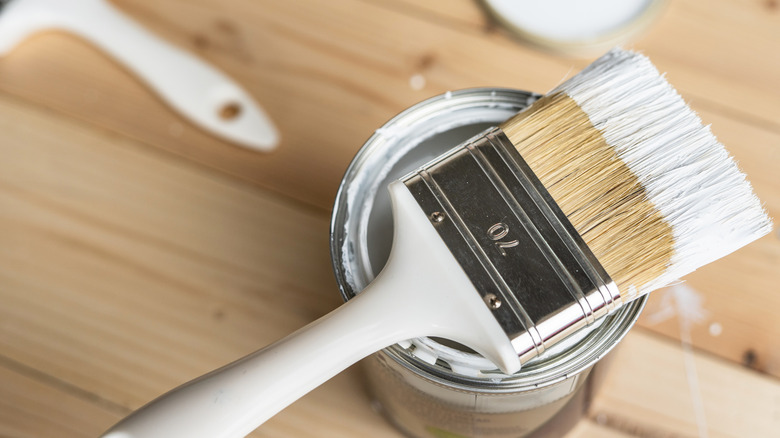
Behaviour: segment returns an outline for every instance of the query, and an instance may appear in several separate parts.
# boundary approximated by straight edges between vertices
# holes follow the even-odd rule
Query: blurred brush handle
[[[105,434],[103,438],[162,438],[177,437],[200,438],[236,438],[245,436],[288,405],[362,358],[389,345],[415,335],[405,331],[411,327],[398,324],[398,316],[383,298],[383,293],[374,294],[367,291],[325,316],[283,339],[267,347],[165,394],[132,414]],[[393,329],[400,325],[402,330]]]
[[[387,265],[376,279],[360,294],[329,314],[270,346],[169,392],[130,415],[106,433],[103,438],[236,438],[243,437],[282,409],[358,360],[380,349],[400,341],[425,335],[445,337],[473,348],[509,372],[518,371],[520,362],[509,340],[412,197],[401,183],[392,186],[396,232],[393,250]]]
[[[254,149],[271,150],[278,142],[278,133],[263,111],[250,95],[227,76],[204,62],[156,37],[103,0],[13,0],[0,11],[0,55],[6,53],[30,35],[45,29],[61,29],[80,36],[106,52],[135,74],[175,110],[212,134]]]

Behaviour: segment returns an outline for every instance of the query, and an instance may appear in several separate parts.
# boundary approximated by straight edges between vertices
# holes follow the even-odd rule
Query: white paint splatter
[[[702,295],[694,289],[681,283],[668,288],[662,298],[660,311],[650,316],[649,320],[663,321],[677,314],[680,331],[680,337],[688,384],[699,436],[701,438],[707,438],[708,436],[706,416],[695,362],[695,356],[692,345],[692,331],[693,325],[703,323],[707,318],[709,314],[704,308]]]
[[[680,319],[681,337],[681,341],[688,383],[699,435],[700,438],[708,438],[706,414],[704,408],[695,361],[695,356],[693,350],[690,326],[685,330],[682,316]]]
[[[434,365],[438,358],[438,354],[432,349],[426,346],[418,344],[415,344],[415,348],[412,352],[413,355],[419,359],[432,365]]]
[[[491,100],[490,104],[487,106],[490,108],[495,108],[498,106],[498,102],[497,104],[496,99],[497,95],[495,90],[492,90],[490,94]]]
[[[687,329],[691,329],[693,324],[699,324],[704,322],[709,316],[709,312],[704,309],[703,304],[703,299],[700,293],[685,284],[680,283],[672,286],[661,292],[661,301],[658,309],[649,315],[646,320],[649,324],[654,325],[664,322],[678,315],[681,324],[685,324]]]
[[[400,347],[404,349],[408,349],[412,346],[412,342],[409,340],[405,340],[397,343]]]
[[[425,77],[421,74],[415,74],[411,76],[409,80],[409,84],[412,89],[416,91],[422,90],[425,86],[426,85],[426,81]]]
[[[648,316],[647,321],[652,325],[662,322],[677,316],[679,325],[681,343],[688,384],[699,436],[701,438],[708,438],[706,417],[695,361],[695,356],[692,345],[692,331],[693,325],[702,323],[709,317],[709,312],[704,309],[702,295],[694,289],[680,282],[668,288],[662,292],[660,307],[657,311]],[[714,325],[721,328],[719,323],[714,323],[709,326],[711,335]]]
[[[375,134],[378,135],[386,137],[389,140],[394,139],[396,136],[396,130],[394,129],[382,127],[375,130]]]
[[[723,330],[723,329],[721,324],[717,322],[714,322],[710,324],[709,328],[709,332],[711,336],[716,337],[721,335]]]

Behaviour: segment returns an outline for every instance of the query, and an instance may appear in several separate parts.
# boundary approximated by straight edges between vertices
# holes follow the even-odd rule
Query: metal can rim
[[[538,389],[555,384],[575,376],[588,369],[614,348],[634,324],[646,303],[646,296],[630,304],[606,319],[602,325],[605,329],[595,329],[575,345],[553,361],[540,361],[528,364],[520,373],[510,376],[503,375],[472,377],[460,375],[437,363],[431,364],[416,357],[396,345],[383,350],[389,357],[414,373],[444,386],[460,390],[496,394]],[[386,144],[380,132],[410,127],[423,122],[441,111],[454,111],[479,105],[512,104],[521,109],[542,96],[526,91],[503,88],[490,88],[486,87],[452,91],[426,99],[404,110],[387,122],[366,140],[351,162],[342,178],[334,204],[330,227],[330,249],[334,272],[343,299],[349,300],[356,293],[350,287],[342,252],[345,241],[344,225],[349,218],[348,197],[347,191],[366,161]]]

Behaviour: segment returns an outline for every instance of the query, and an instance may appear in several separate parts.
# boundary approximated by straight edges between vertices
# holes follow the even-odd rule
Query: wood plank
[[[48,33],[29,40],[0,62],[0,89],[12,93],[208,165],[323,208],[330,208],[339,180],[354,153],[370,134],[389,118],[414,103],[449,89],[493,85],[546,91],[570,71],[570,66],[499,37],[489,38],[439,26],[432,26],[430,22],[355,0],[300,3],[268,0],[263,2],[198,0],[124,1],[115,4],[147,26],[177,45],[192,50],[234,77],[260,101],[279,126],[283,140],[279,151],[269,154],[255,153],[218,141],[191,126],[163,106],[145,88],[102,55],[69,36]],[[426,80],[421,90],[412,89],[409,79],[418,74]],[[514,62],[485,62],[489,59],[510,59]]]
[[[669,2],[669,9],[655,27],[651,28],[645,37],[636,42],[636,47],[644,51],[682,92],[685,97],[703,107],[718,111],[723,114],[752,119],[776,132],[780,131],[780,86],[775,79],[780,71],[780,53],[777,48],[780,41],[780,15],[774,2],[758,0],[703,2],[688,0]]]
[[[498,29],[481,2],[468,0],[432,0],[424,2],[417,2],[413,0],[366,0],[380,5],[431,21],[440,23],[445,27],[457,27],[461,26],[472,31],[490,31]]]
[[[626,434],[626,433],[600,425],[596,421],[582,420],[568,435],[567,433],[566,438],[627,438],[635,435]]]
[[[105,405],[85,400],[78,390],[53,382],[49,379],[16,364],[9,363],[0,358],[0,436],[19,438],[83,438],[96,436],[104,430],[106,424],[112,424],[128,412]]]
[[[25,104],[6,99],[0,101],[0,153],[12,159],[0,160],[0,305],[0,355],[126,409],[135,409],[163,391],[282,337],[338,305],[340,300],[331,271],[328,248],[328,218],[323,213],[259,191],[237,181],[104,132],[96,131]],[[350,369],[270,421],[256,436],[282,437],[398,436],[372,409],[356,369]],[[116,417],[104,417],[96,430],[107,428]],[[342,422],[345,415],[356,418]]]
[[[689,356],[690,363],[686,365],[686,356],[679,343],[650,334],[642,330],[634,329],[623,341],[611,366],[609,375],[591,408],[591,418],[604,426],[635,436],[704,436],[698,429],[696,405],[702,409],[707,437],[764,437],[775,436],[780,428],[780,381],[767,377],[705,354],[694,352]],[[698,383],[698,391],[691,392],[691,382],[694,377]]]
[[[778,49],[780,42],[780,11],[775,2],[762,0],[721,0],[704,2],[693,0],[668,1],[666,9],[654,25],[626,45],[649,55],[661,71],[666,71],[670,80],[687,99],[695,101],[700,108],[706,107],[724,114],[752,121],[776,132],[780,131],[780,87],[775,79],[780,71],[780,59]],[[510,33],[494,23],[486,11],[471,0],[436,0],[425,2],[416,2],[412,0],[366,0],[402,13],[477,34],[490,34],[496,29],[508,39],[515,39]],[[590,59],[580,61],[558,58],[560,63],[584,66]]]

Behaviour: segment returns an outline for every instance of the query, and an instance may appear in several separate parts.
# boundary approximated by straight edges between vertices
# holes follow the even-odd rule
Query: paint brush
[[[133,74],[170,107],[188,120],[216,137],[258,151],[271,151],[279,144],[279,133],[266,113],[250,93],[227,75],[202,59],[159,38],[105,0],[0,0],[0,59],[32,35],[48,30],[64,31],[77,36],[104,52]]]
[[[434,336],[452,340],[479,352],[508,374],[519,371],[522,364],[578,330],[592,324],[629,302],[745,245],[769,232],[772,225],[747,181],[727,152],[644,56],[621,50],[613,50],[510,120],[475,137],[389,186],[395,224],[393,249],[385,268],[365,290],[336,310],[274,344],[163,395],[120,422],[103,436],[114,438],[187,436],[230,438],[244,436],[286,406],[353,363],[382,348],[413,337]]]

